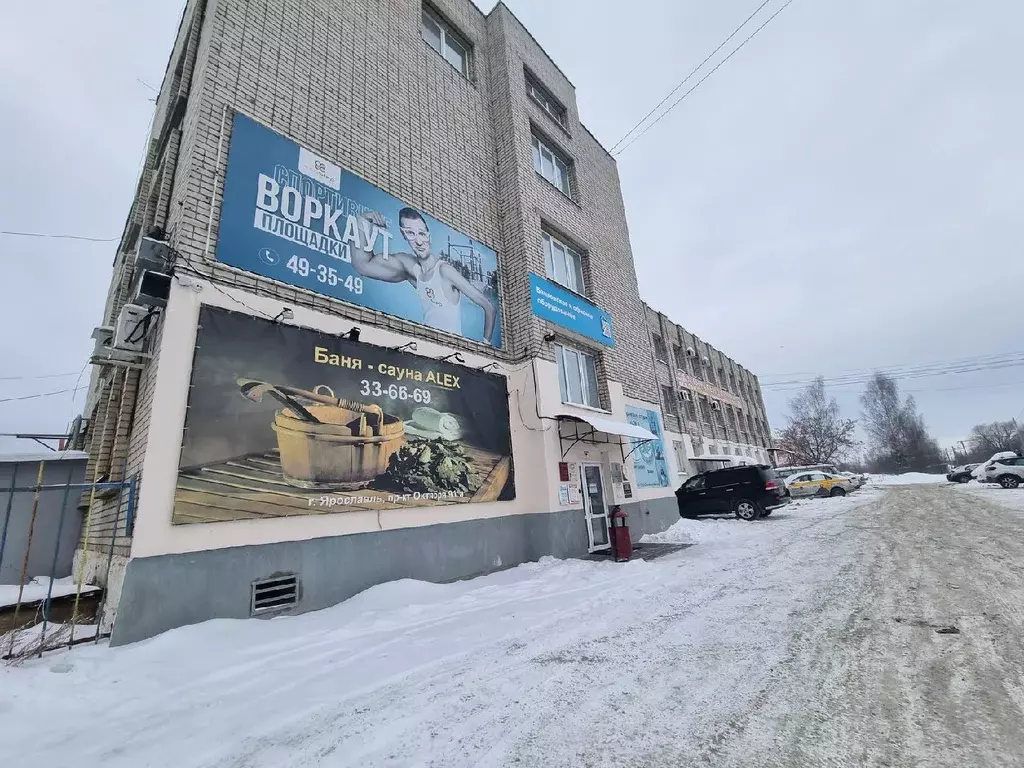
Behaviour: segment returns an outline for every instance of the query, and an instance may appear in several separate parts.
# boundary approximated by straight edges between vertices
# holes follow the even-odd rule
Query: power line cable
[[[0,235],[23,237],[78,240],[80,241],[99,242],[114,242],[120,240],[120,238],[99,238],[69,234],[42,233],[0,230]]]
[[[617,148],[687,82],[745,26],[772,0],[764,0],[753,13],[752,13],[738,26],[710,53],[673,88],[663,99],[632,127],[611,147],[610,152],[614,153]]]
[[[63,394],[79,390],[85,389],[88,387],[80,386],[73,389],[66,389],[50,392],[13,397],[4,398],[0,399],[0,403],[26,400],[52,396]]]
[[[920,363],[840,369],[830,374],[824,374],[828,377],[838,377],[844,374],[870,373],[876,370],[898,370],[906,368],[914,368],[939,365],[978,362],[1020,355],[1024,355],[1024,350],[1020,351],[1010,351],[986,355],[972,356],[961,358],[929,361]],[[808,377],[808,381],[813,380],[822,373],[812,371],[803,371],[768,374],[763,374],[758,377],[762,383],[765,379],[789,377]]]
[[[677,99],[653,121],[618,150],[612,153],[616,157],[626,150],[636,141],[668,115],[675,107],[691,94],[756,36],[784,10],[792,4],[793,0],[788,0],[750,35],[746,38],[721,61],[694,85]]]
[[[69,377],[78,375],[77,371],[67,373],[19,376],[10,376],[0,377],[0,381],[32,380]]]

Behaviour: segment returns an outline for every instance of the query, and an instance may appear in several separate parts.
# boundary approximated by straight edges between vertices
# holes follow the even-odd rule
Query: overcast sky
[[[1021,244],[1024,203],[1024,109],[1019,78],[1024,69],[1024,4],[1013,0],[795,0],[758,36],[618,158],[641,292],[646,300],[762,377],[772,427],[784,426],[788,392],[769,383],[1016,353],[1021,366],[907,380],[934,435],[949,445],[977,422],[1024,416],[1024,255]],[[151,87],[160,85],[183,0],[107,0],[98,3],[15,3],[0,26],[0,144],[3,148],[0,230],[52,232],[116,239],[126,218],[153,109]],[[582,0],[509,0],[508,4],[576,86],[580,115],[591,131],[609,148],[759,5],[761,0],[641,0],[628,4]],[[3,283],[0,399],[72,388],[91,347],[89,332],[100,320],[115,244],[0,236]],[[83,403],[67,394],[0,404],[0,431],[62,431]],[[859,386],[832,387],[848,417],[859,416]],[[749,31],[786,1],[771,0]],[[73,375],[12,381],[9,376]],[[708,67],[750,33],[743,32]]]

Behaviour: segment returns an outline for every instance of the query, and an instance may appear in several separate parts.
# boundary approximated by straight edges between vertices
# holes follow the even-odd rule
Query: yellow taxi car
[[[810,496],[844,496],[854,489],[853,481],[848,478],[833,474],[819,471],[796,473],[786,478],[785,483],[790,496],[794,498]]]

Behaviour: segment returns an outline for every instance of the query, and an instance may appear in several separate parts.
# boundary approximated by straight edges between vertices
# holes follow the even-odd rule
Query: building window
[[[675,363],[677,370],[685,372],[687,368],[684,351],[679,345],[673,345],[673,354]]]
[[[660,336],[652,333],[652,340],[655,356],[658,361],[667,362],[668,358],[667,348],[664,339]]]
[[[696,421],[696,408],[694,402],[692,393],[682,389],[679,393],[679,398],[681,402],[680,413],[686,415],[690,421]]]
[[[673,444],[677,465],[677,473],[682,476],[687,475],[687,458],[684,443],[680,440],[674,440]]]
[[[526,90],[529,96],[551,117],[563,127],[566,127],[566,109],[552,97],[548,91],[541,86],[530,76],[526,74]]]
[[[469,78],[469,68],[470,46],[465,40],[437,15],[424,5],[422,12],[422,35],[424,40],[438,53],[463,75]]]
[[[591,354],[557,344],[555,350],[562,402],[600,408],[595,357]]]
[[[678,418],[678,412],[676,404],[677,397],[672,387],[663,385],[661,387],[662,397],[666,414]]]
[[[551,148],[534,135],[532,139],[533,153],[533,163],[535,171],[570,198],[572,191],[570,183],[569,167],[571,163],[564,158],[561,154]]]
[[[547,276],[551,279],[578,294],[585,295],[581,255],[575,250],[548,233],[543,231],[542,236],[544,248]]]
[[[723,368],[720,365],[717,369],[718,382],[721,387],[724,388],[727,386]]]

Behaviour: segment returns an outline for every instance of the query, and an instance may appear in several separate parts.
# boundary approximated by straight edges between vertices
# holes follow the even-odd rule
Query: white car
[[[1024,457],[1013,455],[998,459],[991,460],[984,465],[984,475],[981,481],[991,483],[997,483],[1004,488],[1016,488],[1024,482]]]
[[[854,489],[859,488],[864,484],[865,480],[864,476],[849,472],[839,472],[838,475],[848,478],[851,482]]]
[[[971,473],[973,477],[981,482],[989,482],[986,478],[987,474],[987,469],[999,460],[1017,458],[1018,453],[1011,451],[996,452],[989,460],[977,466]]]

